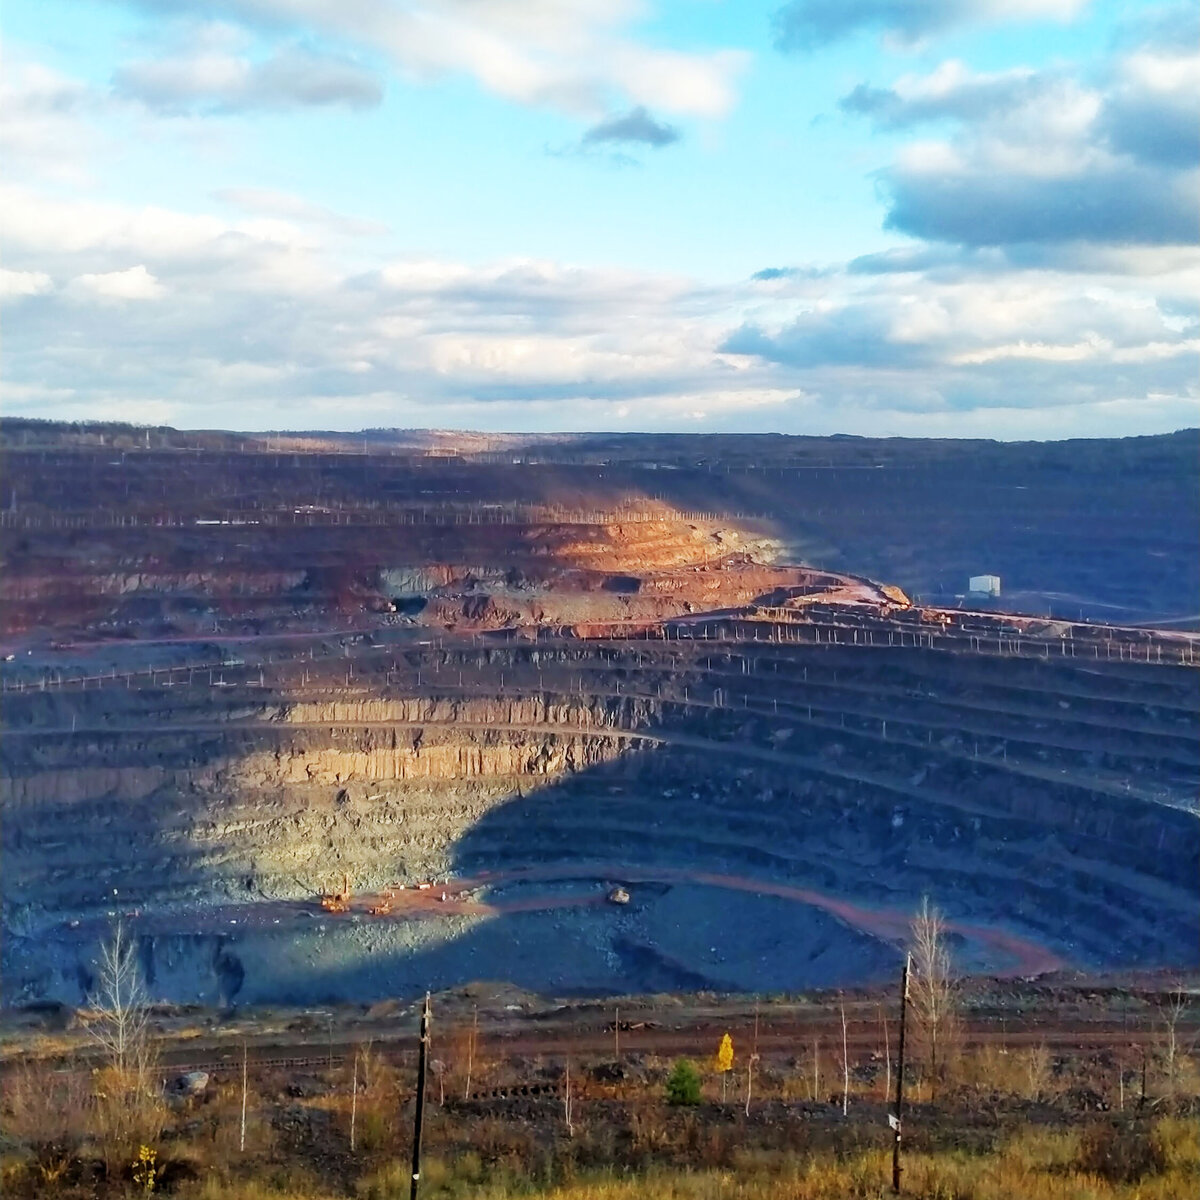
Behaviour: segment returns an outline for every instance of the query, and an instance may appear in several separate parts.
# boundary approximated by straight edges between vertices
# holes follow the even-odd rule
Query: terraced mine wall
[[[942,625],[904,640],[896,617],[805,626],[764,613],[682,622],[655,638],[457,637],[348,645],[325,657],[286,643],[226,665],[185,664],[146,674],[8,688],[2,770],[5,1000],[80,999],[89,986],[96,940],[117,917],[136,930],[154,989],[166,999],[232,1002],[370,998],[495,976],[540,989],[639,990],[658,987],[779,988],[862,981],[892,970],[904,914],[929,893],[956,922],[956,953],[964,969],[1023,971],[1046,965],[1195,965],[1199,891],[1200,685],[1185,642],[1133,632],[1115,642],[1139,651],[1072,655],[1046,629],[992,643]],[[314,901],[348,875],[359,893],[435,880],[431,903],[390,914],[324,913]],[[604,903],[615,882],[628,886],[629,906]]]
[[[563,567],[617,574],[703,563],[767,534],[783,560],[888,580],[929,601],[952,603],[972,575],[995,572],[1003,580],[1003,606],[1018,611],[1124,622],[1200,624],[1200,437],[1194,429],[1160,437],[1027,444],[937,440],[663,435],[494,439],[381,431],[368,437],[289,438],[89,429],[0,421],[6,488],[0,528],[5,629],[19,632],[81,625],[144,629],[152,623],[188,632],[200,619],[276,623],[316,611],[363,612],[390,599],[380,574],[455,566],[498,572],[536,590]]]

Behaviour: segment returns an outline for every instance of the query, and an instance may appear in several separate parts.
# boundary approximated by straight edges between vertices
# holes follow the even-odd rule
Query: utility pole
[[[840,1004],[841,1019],[843,1038],[843,1074],[844,1078],[842,1104],[842,1113],[844,1120],[848,1114],[848,1102],[849,1080],[847,1026],[844,1003],[844,997],[842,997]]]
[[[899,1036],[898,1057],[894,1111],[889,1120],[894,1132],[892,1178],[893,1192],[899,1195],[901,1175],[900,1154],[901,1150],[906,1022],[909,993],[908,985],[911,956],[906,954],[902,975],[900,1032]]]
[[[418,1200],[422,1128],[429,1036],[430,1012],[430,995],[427,991],[421,1019],[418,1064],[418,1076],[415,1109],[410,1200]]]
[[[352,1085],[352,1097],[350,1131],[350,1151],[354,1154],[356,1139],[356,1117],[358,1080],[358,1052],[356,1048],[354,1059]]]
[[[246,1041],[244,1039],[243,1046],[242,1097],[241,1106],[240,1139],[239,1151],[244,1153],[245,1147],[247,1096],[248,1051]]]

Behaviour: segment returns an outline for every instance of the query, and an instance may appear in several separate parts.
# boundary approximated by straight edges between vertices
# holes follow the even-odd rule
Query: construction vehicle
[[[368,914],[378,916],[388,915],[392,912],[393,900],[392,888],[387,888],[383,893],[381,899],[368,908]]]
[[[348,872],[343,875],[343,891],[322,894],[321,905],[326,911],[334,913],[341,913],[349,911],[352,894],[351,887]]]

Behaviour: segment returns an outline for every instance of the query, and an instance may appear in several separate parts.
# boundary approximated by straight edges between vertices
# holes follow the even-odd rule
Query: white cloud
[[[53,284],[50,275],[40,271],[16,271],[0,267],[0,299],[13,299],[46,294],[52,290]]]
[[[71,186],[79,186],[88,180],[88,164],[93,154],[106,148],[107,138],[95,131],[86,115],[97,99],[87,86],[39,63],[24,59],[6,44],[4,72],[0,78],[0,151],[5,163],[5,174],[11,178],[35,176]]]
[[[788,51],[811,51],[866,30],[880,33],[890,46],[902,48],[923,43],[932,36],[973,23],[991,24],[1016,21],[1072,21],[1087,5],[1089,0],[790,0],[774,15],[778,47]]]
[[[198,0],[188,7],[193,17],[215,16],[238,21],[266,36],[333,38],[343,44],[387,56],[403,74],[420,83],[451,74],[466,74],[490,91],[516,103],[552,107],[593,120],[614,108],[643,104],[678,114],[720,116],[734,103],[734,81],[749,59],[743,51],[685,52],[651,46],[626,31],[643,13],[643,5],[628,0],[265,0]],[[174,0],[141,0],[141,6],[173,14],[179,10]],[[227,66],[222,66],[222,79],[228,87]]]
[[[388,227],[382,223],[337,212],[325,206],[312,203],[297,195],[273,189],[250,187],[228,187],[217,190],[214,194],[216,198],[246,212],[320,228],[332,233],[352,237],[368,237],[387,233]]]
[[[948,136],[906,143],[879,177],[889,203],[887,227],[921,238],[976,247],[1083,242],[1118,247],[1194,244],[1200,197],[1200,53],[1190,44],[1117,53],[1089,75],[1059,67],[1038,71],[1019,69],[996,73],[973,73],[958,61],[948,61],[924,76],[904,75],[890,89],[859,85],[839,102],[842,111],[867,117],[878,126],[895,130],[935,122],[951,125]]]
[[[436,259],[397,259],[362,270],[361,245],[342,238],[334,216],[290,194],[243,192],[226,198],[252,213],[227,216],[64,200],[12,185],[0,193],[8,265],[0,285],[40,298],[11,306],[6,315],[6,409],[43,415],[128,417],[161,405],[175,424],[212,427],[452,425],[522,428],[676,427],[702,419],[709,428],[1049,435],[1059,431],[1135,432],[1161,428],[1195,405],[1200,328],[1191,298],[1200,282],[1200,255],[1121,249],[1019,263],[992,253],[897,257],[872,270],[806,266],[720,286],[654,272],[592,268],[549,260],[514,259],[480,265]],[[58,352],[63,328],[71,329],[71,354]]]
[[[79,298],[98,298],[108,300],[157,300],[163,293],[163,287],[143,264],[126,269],[101,273],[86,273],[72,279],[67,286],[67,294]]]
[[[125,64],[114,74],[114,89],[120,95],[169,112],[195,109],[222,112],[337,105],[361,109],[379,105],[384,87],[373,72],[348,57],[326,53],[317,54],[297,45],[280,47],[261,59],[224,49],[203,48]]]

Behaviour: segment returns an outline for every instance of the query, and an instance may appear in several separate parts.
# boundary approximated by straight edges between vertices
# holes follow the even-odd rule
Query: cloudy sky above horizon
[[[1196,5],[1063,0],[73,0],[5,0],[2,28],[3,413],[240,429],[422,427],[510,430],[722,430],[1038,438],[1160,432],[1197,424],[1200,317],[1200,12]]]

